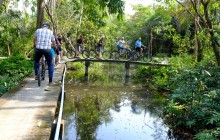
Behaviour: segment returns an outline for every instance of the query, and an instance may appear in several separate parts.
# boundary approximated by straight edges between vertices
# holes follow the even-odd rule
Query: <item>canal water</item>
[[[117,65],[109,64],[92,64],[89,69],[89,77],[85,78],[83,69],[73,70],[75,71],[68,70],[65,87],[66,96],[66,100],[65,100],[63,117],[65,121],[64,140],[164,140],[171,139],[169,135],[169,129],[163,122],[163,120],[160,116],[162,113],[165,100],[160,94],[153,91],[150,91],[144,83],[135,82],[135,72],[136,66],[131,67],[130,73],[131,77],[128,79],[125,78],[125,69],[123,65],[115,64]]]

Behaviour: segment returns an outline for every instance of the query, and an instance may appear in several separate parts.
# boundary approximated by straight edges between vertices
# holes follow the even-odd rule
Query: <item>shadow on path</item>
[[[38,87],[37,81],[34,78],[33,74],[28,77],[22,82],[1,97],[0,98],[0,123],[1,121],[0,130],[0,139],[15,140],[20,140],[29,139],[34,140],[45,139],[49,139],[50,135],[51,127],[57,104],[58,96],[60,92],[60,85],[61,85],[60,81],[62,77],[63,67],[64,69],[64,63],[58,65],[54,73],[54,81],[56,84],[52,86],[48,86],[48,77],[43,81],[42,86]],[[48,71],[45,72],[48,74]]]

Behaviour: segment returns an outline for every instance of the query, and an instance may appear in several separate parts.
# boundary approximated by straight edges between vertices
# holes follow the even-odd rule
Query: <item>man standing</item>
[[[55,45],[55,38],[52,31],[49,28],[49,24],[47,23],[43,23],[42,28],[36,30],[35,34],[34,35],[34,45],[36,46],[35,51],[34,64],[35,74],[35,78],[37,81],[37,76],[39,68],[39,62],[43,54],[47,62],[49,71],[49,85],[52,85],[53,75],[54,70],[54,66],[52,62],[53,57],[52,56],[51,49],[51,45]]]

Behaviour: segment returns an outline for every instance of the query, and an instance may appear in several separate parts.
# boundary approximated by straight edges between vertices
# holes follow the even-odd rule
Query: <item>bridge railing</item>
[[[168,63],[161,63],[149,62],[135,61],[125,60],[121,60],[117,59],[119,60],[111,59],[94,59],[86,58],[88,59],[79,58],[77,59],[69,59],[65,61],[68,62],[104,62],[119,63],[124,63],[135,64],[139,65],[154,66],[170,66],[170,64]]]
[[[55,140],[63,139],[62,138],[61,124],[63,111],[64,99],[65,95],[64,88],[64,83],[67,69],[67,65],[65,64],[63,72],[61,81],[62,81],[61,87],[60,98],[60,105],[59,112],[57,120],[55,132],[54,139]]]

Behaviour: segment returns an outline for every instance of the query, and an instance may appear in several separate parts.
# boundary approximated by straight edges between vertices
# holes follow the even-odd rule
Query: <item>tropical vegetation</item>
[[[166,59],[172,65],[168,67],[144,67],[142,66],[137,69],[137,76],[142,82],[151,83],[152,88],[165,92],[167,97],[167,106],[165,107],[164,116],[166,122],[172,126],[176,133],[184,135],[188,133],[188,137],[195,139],[220,139],[220,116],[219,99],[220,95],[219,78],[220,55],[219,51],[220,47],[220,0],[157,0],[155,4],[147,6],[139,5],[133,6],[134,10],[136,11],[134,15],[127,15],[124,12],[125,1],[121,0],[46,0],[40,0],[36,1],[32,0],[6,0],[0,2],[0,52],[2,57],[8,57],[8,59],[0,60],[1,68],[0,79],[0,90],[5,92],[17,83],[17,82],[30,73],[30,61],[23,58],[33,59],[33,44],[32,40],[34,31],[41,26],[43,22],[47,21],[51,24],[51,28],[55,34],[60,33],[63,35],[64,45],[64,51],[70,47],[70,43],[75,46],[77,38],[81,35],[85,35],[85,41],[84,46],[89,49],[94,48],[94,44],[99,40],[101,36],[105,36],[105,49],[110,50],[115,50],[117,41],[123,36],[131,48],[133,48],[135,40],[141,36],[144,45],[147,46],[149,59],[156,63],[158,59]],[[18,10],[16,7],[21,1],[25,8]],[[19,54],[24,57],[15,57]],[[16,65],[20,63],[28,65]]]

